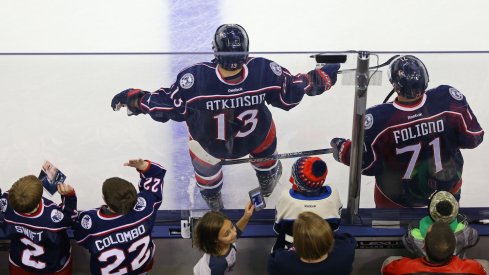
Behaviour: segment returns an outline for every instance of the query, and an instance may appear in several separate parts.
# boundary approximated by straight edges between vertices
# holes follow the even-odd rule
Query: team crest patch
[[[141,211],[145,209],[147,204],[145,199],[141,197],[138,197],[136,205],[134,206],[134,210],[137,211]]]
[[[188,89],[192,87],[194,83],[194,77],[191,73],[187,73],[181,77],[180,82],[179,82],[181,87],[184,89]]]
[[[5,198],[1,198],[3,199],[0,199],[0,210],[1,212],[5,212],[6,211],[8,202],[7,201]]]
[[[450,94],[454,99],[459,101],[463,99],[463,94],[456,89],[454,88],[449,88],[449,92]]]
[[[371,128],[374,122],[374,120],[372,114],[367,114],[365,117],[364,124],[364,128],[367,130]]]
[[[64,218],[64,214],[60,211],[56,209],[54,209],[51,213],[51,218],[53,222],[58,223]]]
[[[281,76],[282,74],[282,70],[281,66],[274,62],[271,62],[270,65],[271,70],[278,76]]]
[[[90,216],[88,215],[84,215],[81,220],[81,225],[83,228],[88,230],[89,229],[92,227],[92,221]]]

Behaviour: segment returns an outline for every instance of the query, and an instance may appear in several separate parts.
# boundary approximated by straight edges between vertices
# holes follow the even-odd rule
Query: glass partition
[[[138,88],[152,92],[172,85],[179,71],[189,65],[213,60],[212,54],[178,54],[44,55],[0,55],[0,80],[3,98],[2,134],[0,138],[0,179],[5,189],[22,175],[39,173],[43,160],[49,160],[67,175],[67,181],[77,189],[80,210],[102,205],[101,185],[106,178],[118,176],[136,183],[140,177],[131,169],[122,165],[127,159],[140,157],[158,162],[168,169],[164,190],[164,202],[160,210],[208,209],[195,183],[195,177],[188,150],[189,132],[184,122],[171,121],[164,123],[153,120],[149,115],[127,116],[125,109],[115,113],[110,105],[114,95],[128,88]],[[337,137],[351,138],[355,86],[355,71],[346,71],[338,75],[338,81],[329,91],[317,96],[305,96],[297,106],[288,111],[268,105],[276,127],[277,153],[285,153],[328,148],[331,139]],[[489,62],[489,55],[485,53],[424,53],[416,55],[425,63],[429,73],[429,88],[445,85],[453,86],[464,95],[483,129],[489,124],[489,113],[486,108],[485,91],[489,89],[489,71],[485,68]],[[483,189],[488,172],[484,169],[489,157],[489,145],[485,142],[473,150],[461,150],[464,160],[461,205],[465,207],[486,207]],[[223,183],[222,192],[225,209],[242,208],[249,199],[248,191],[259,185],[250,163],[223,165]],[[312,52],[267,53],[251,53],[251,57],[260,56],[274,61],[294,74],[305,73],[317,67]],[[349,167],[333,160],[331,153],[319,156],[328,164],[328,173],[325,184],[334,184],[338,189],[345,208],[348,200]],[[388,66],[383,66],[372,78],[368,88],[367,107],[382,103],[392,88],[387,75]],[[282,159],[283,172],[279,183],[267,201],[267,208],[273,209],[280,193],[291,188],[290,177],[292,164],[297,158]],[[375,177],[362,175],[360,208],[374,208]],[[371,53],[370,66],[381,64],[397,53]],[[357,53],[346,53],[348,58],[340,70],[356,69]]]

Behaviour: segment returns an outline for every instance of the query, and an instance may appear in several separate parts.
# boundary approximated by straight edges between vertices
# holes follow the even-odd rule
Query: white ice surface
[[[165,197],[162,209],[185,209],[206,207],[194,187],[188,154],[185,148],[186,136],[173,137],[172,131],[177,123],[158,123],[145,116],[127,117],[124,112],[112,112],[109,102],[115,93],[129,87],[136,87],[151,90],[171,84],[176,74],[169,71],[176,59],[168,56],[0,56],[0,78],[2,114],[0,118],[0,186],[4,191],[18,178],[27,174],[37,174],[44,159],[50,160],[67,174],[69,183],[76,187],[81,210],[102,204],[101,184],[106,177],[119,176],[137,183],[137,174],[121,164],[129,158],[140,157],[154,160],[169,168],[164,190]],[[367,1],[233,1],[215,1],[221,4],[214,28],[221,23],[234,22],[242,24],[248,31],[251,39],[251,51],[296,51],[361,49],[398,51],[411,50],[489,50],[489,40],[482,36],[489,23],[486,13],[489,4],[485,1],[454,3],[439,0],[427,1],[395,1],[379,0]],[[170,27],[179,24],[191,33],[197,26],[184,24],[200,13],[190,12],[179,18],[172,13],[176,9],[195,8],[197,1],[73,1],[22,1],[3,1],[0,16],[1,52],[77,52],[174,51]],[[291,152],[329,147],[330,138],[351,136],[354,87],[339,85],[319,97],[306,97],[298,107],[288,112],[272,108],[277,130],[279,152]],[[489,129],[488,91],[489,87],[488,55],[460,55],[420,55],[428,67],[431,79],[430,86],[450,83],[466,95],[483,128]],[[489,174],[485,166],[489,161],[489,146],[485,141],[478,149],[463,151],[465,162],[462,206],[487,206],[484,189],[485,180]],[[247,164],[225,167],[224,201],[227,208],[240,208],[245,205],[248,191],[257,185],[252,168]],[[328,156],[323,156],[329,167],[328,182],[337,186],[346,207],[348,169]],[[307,55],[266,55],[294,73],[306,72],[316,65]],[[373,207],[373,177],[362,177],[361,207]],[[383,86],[369,88],[368,106],[381,102],[390,88],[384,73]],[[281,183],[267,203],[271,209],[281,189],[290,187],[288,181],[292,160],[283,160],[284,170]],[[199,43],[184,50],[210,48],[210,40],[196,34],[179,44]],[[344,69],[355,66],[355,56],[351,55]],[[208,56],[195,56],[195,62],[208,60]],[[203,23],[210,24],[207,18],[200,18]],[[384,54],[381,63],[389,57]]]

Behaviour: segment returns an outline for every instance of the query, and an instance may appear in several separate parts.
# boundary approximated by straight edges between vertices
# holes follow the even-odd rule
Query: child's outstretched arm
[[[68,184],[64,183],[61,183],[57,185],[57,188],[58,192],[61,196],[62,201],[59,206],[61,210],[65,215],[66,216],[62,219],[68,224],[70,224],[74,222],[77,217],[78,214],[77,209],[77,199],[75,191],[73,187]]]
[[[237,223],[236,221],[236,225],[242,232],[248,223],[252,215],[254,210],[254,206],[252,202],[250,201],[249,200],[244,210],[244,213],[240,220]]]
[[[132,159],[123,164],[125,166],[133,167],[140,171],[146,171],[150,164],[149,162],[140,158],[138,159]]]

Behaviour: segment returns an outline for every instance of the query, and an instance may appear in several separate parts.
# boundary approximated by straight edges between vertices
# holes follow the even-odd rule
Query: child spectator
[[[326,163],[318,157],[301,157],[293,165],[290,180],[293,188],[283,191],[276,204],[276,216],[274,225],[274,229],[278,236],[275,244],[273,250],[290,247],[293,241],[292,234],[293,223],[299,214],[305,211],[310,211],[317,214],[329,223],[330,227],[335,230],[339,227],[342,205],[338,191],[334,185],[330,184],[323,186],[328,172]]]
[[[428,216],[426,216],[419,221],[419,226],[410,228],[403,237],[403,242],[406,249],[417,257],[423,257],[427,255],[424,249],[424,241],[427,230],[435,221],[442,221],[449,224],[455,235],[456,243],[454,254],[464,259],[466,249],[475,246],[479,239],[478,232],[474,228],[470,227],[465,219],[457,220],[459,207],[456,199],[450,192],[444,191],[438,191],[432,195],[428,209]]]
[[[453,255],[455,250],[456,242],[455,236],[449,224],[442,221],[437,221],[431,225],[427,231],[424,243],[425,247],[426,257],[421,257],[414,259],[403,257],[390,257],[385,260],[382,269],[382,275],[417,274],[461,274],[484,275],[486,274],[482,264],[487,265],[487,261],[481,260],[463,259]]]
[[[66,230],[71,227],[76,217],[77,200],[74,189],[68,184],[57,184],[57,192],[61,195],[62,203],[58,205],[42,196],[43,192],[43,185],[35,175],[28,175],[17,180],[8,191],[0,197],[0,209],[4,217],[3,231],[10,240],[9,269],[10,274],[22,275],[39,274],[54,274],[59,275],[72,274],[71,246]]]
[[[130,182],[117,177],[107,179],[103,184],[102,188],[103,198],[106,204],[99,208],[86,211],[80,214],[74,228],[74,233],[76,241],[88,250],[91,256],[90,261],[90,271],[92,275],[103,274],[143,274],[152,269],[155,246],[152,240],[151,233],[154,224],[157,211],[162,202],[162,196],[163,180],[166,170],[157,164],[152,162],[134,158],[123,165],[136,168],[140,175],[139,194]]]
[[[355,239],[350,234],[338,234],[334,235],[328,223],[320,216],[312,212],[303,212],[297,218],[294,223],[293,230],[293,248],[289,250],[279,249],[275,251],[269,256],[268,265],[268,271],[269,275],[295,275],[299,274],[304,275],[346,275],[352,272],[356,243]]]
[[[222,275],[227,274],[232,271],[236,260],[236,240],[240,237],[242,232],[246,226],[253,213],[254,207],[252,203],[248,202],[243,215],[239,221],[233,224],[231,220],[221,213],[216,211],[207,212],[198,222],[194,231],[194,243],[199,249],[205,253],[199,261],[194,267],[194,274],[199,275]]]

